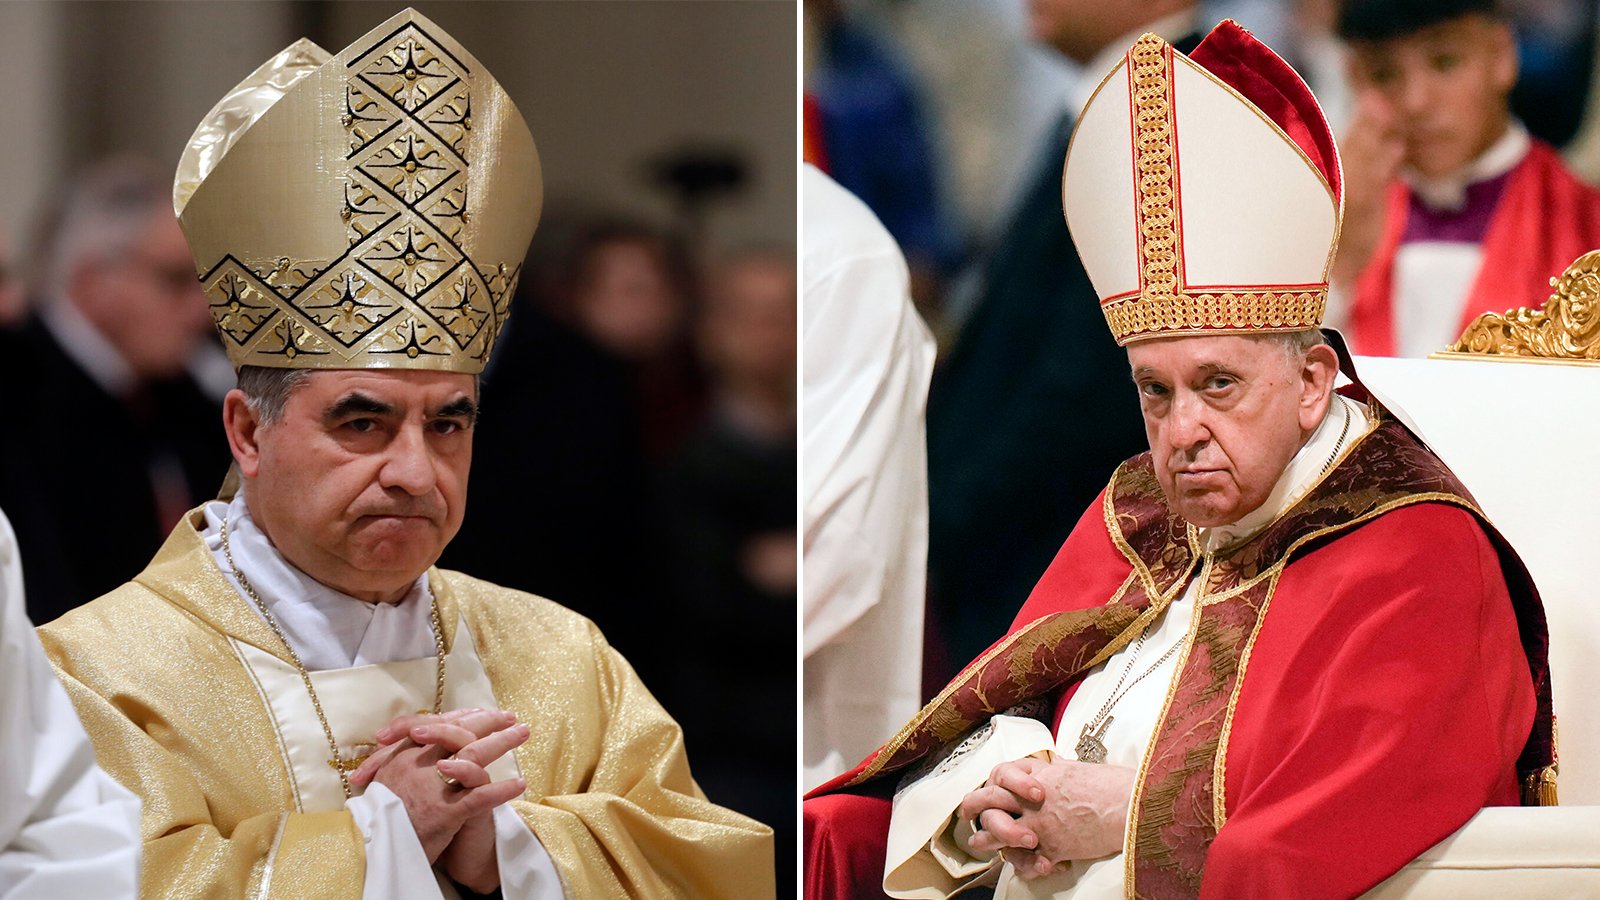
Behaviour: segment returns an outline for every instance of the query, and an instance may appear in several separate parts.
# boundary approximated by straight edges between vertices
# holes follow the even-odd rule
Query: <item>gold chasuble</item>
[[[364,842],[327,760],[328,747],[284,646],[217,567],[197,528],[205,524],[198,509],[179,525],[153,561],[134,581],[38,630],[106,771],[143,798],[144,896],[360,897],[364,878]],[[771,830],[707,801],[691,777],[679,729],[590,621],[550,601],[435,568],[427,576],[439,606],[446,652],[446,708],[490,705],[515,712],[533,734],[513,755],[528,792],[511,803],[553,859],[568,898],[633,897],[760,898],[774,895]],[[342,754],[351,755],[389,718],[432,703],[435,659],[313,673]]]

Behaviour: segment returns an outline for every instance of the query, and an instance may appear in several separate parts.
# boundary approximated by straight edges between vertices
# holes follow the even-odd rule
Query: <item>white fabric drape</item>
[[[911,303],[906,265],[897,245],[862,203],[812,166],[803,171],[805,218],[803,277],[804,374],[803,378],[804,528],[804,787],[808,790],[864,757],[918,709],[928,525],[924,410],[934,354],[933,340]]]
[[[97,766],[92,746],[66,694],[57,679],[26,616],[19,549],[8,519],[0,512],[0,761],[0,899],[75,897],[136,898],[140,857],[139,800]]]

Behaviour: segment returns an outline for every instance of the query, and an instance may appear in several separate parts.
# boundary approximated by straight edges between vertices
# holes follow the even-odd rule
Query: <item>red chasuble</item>
[[[1564,271],[1577,257],[1600,246],[1600,191],[1582,182],[1565,167],[1555,149],[1534,138],[1526,156],[1512,170],[1482,241],[1482,260],[1465,302],[1458,312],[1458,334],[1480,314],[1521,307],[1540,308],[1551,294],[1550,279]],[[1391,356],[1396,353],[1393,301],[1394,260],[1406,228],[1410,191],[1398,181],[1389,187],[1384,232],[1376,251],[1357,279],[1348,328],[1352,348],[1362,355]]]
[[[1518,804],[1520,773],[1537,774],[1551,763],[1551,723],[1544,614],[1525,569],[1446,467],[1399,424],[1374,405],[1379,424],[1305,498],[1246,543],[1214,556],[1201,553],[1195,532],[1166,508],[1147,453],[1121,466],[1098,505],[1084,516],[1024,606],[1011,633],[970,665],[895,737],[858,767],[814,792],[805,804],[807,898],[880,896],[890,790],[900,773],[993,715],[1030,699],[1052,698],[1056,723],[1082,675],[1131,640],[1195,577],[1202,579],[1195,624],[1133,797],[1129,897],[1349,897],[1366,890],[1457,829],[1482,806]]]

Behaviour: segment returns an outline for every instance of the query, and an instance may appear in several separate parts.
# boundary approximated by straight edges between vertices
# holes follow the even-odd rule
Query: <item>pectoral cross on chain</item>
[[[1114,720],[1115,716],[1107,716],[1096,729],[1093,722],[1084,725],[1075,748],[1076,757],[1081,761],[1096,764],[1104,763],[1107,757],[1107,748],[1102,739],[1106,730]]]

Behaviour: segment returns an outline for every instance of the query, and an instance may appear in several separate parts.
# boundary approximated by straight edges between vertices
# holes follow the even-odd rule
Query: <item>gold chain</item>
[[[348,773],[359,767],[367,755],[346,758],[342,756],[313,684],[310,674],[264,602],[255,591],[236,564],[231,554],[228,532],[228,520],[224,516],[221,527],[221,540],[223,551],[234,577],[282,644],[301,677],[324,733],[332,755],[327,762],[338,774],[346,800],[353,796],[349,783]],[[435,694],[432,712],[435,716],[442,711],[445,683],[445,652],[442,636],[442,622],[437,601],[430,592],[430,619],[437,656]]]

